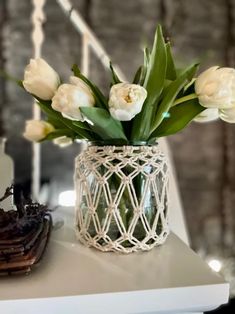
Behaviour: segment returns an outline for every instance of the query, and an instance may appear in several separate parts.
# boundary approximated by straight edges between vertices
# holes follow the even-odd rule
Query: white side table
[[[20,277],[0,278],[0,314],[14,314],[19,313],[32,314],[122,314],[187,313],[200,313],[211,310],[228,301],[229,291],[229,284],[209,269],[208,265],[204,262],[172,232],[164,245],[146,253],[135,253],[128,255],[120,255],[113,253],[104,253],[84,247],[76,241],[73,230],[71,210],[65,208],[60,211],[65,220],[65,224],[61,229],[54,231],[45,256],[40,266],[27,276]]]

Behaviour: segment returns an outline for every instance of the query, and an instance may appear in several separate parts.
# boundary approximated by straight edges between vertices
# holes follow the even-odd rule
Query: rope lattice
[[[94,247],[102,251],[119,251],[124,253],[128,253],[140,250],[149,250],[155,246],[163,243],[169,233],[168,216],[168,164],[165,156],[157,146],[90,146],[76,158],[75,165],[75,184],[77,197],[76,206],[76,230],[78,238],[85,245]]]

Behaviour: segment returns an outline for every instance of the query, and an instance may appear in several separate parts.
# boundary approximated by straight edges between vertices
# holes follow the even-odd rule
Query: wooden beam
[[[44,36],[42,28],[42,24],[44,23],[45,19],[43,8],[46,0],[32,0],[33,7],[32,18],[33,29],[32,32],[32,39],[34,51],[34,58],[39,58],[41,55],[41,50],[42,44],[44,40]],[[32,143],[32,155],[33,153],[32,160],[32,193],[34,200],[38,200],[40,190],[41,168],[41,148],[39,143]],[[38,105],[34,101],[33,108],[33,120],[40,120],[41,116],[41,111]]]

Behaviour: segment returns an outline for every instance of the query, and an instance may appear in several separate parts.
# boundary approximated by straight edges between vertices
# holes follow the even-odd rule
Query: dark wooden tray
[[[51,231],[52,223],[50,215],[46,215],[42,223],[38,224],[38,228],[35,228],[26,235],[20,239],[13,238],[12,240],[0,241],[0,276],[8,275],[23,274],[27,274],[33,269],[34,265],[38,264],[42,257],[47,245]]]

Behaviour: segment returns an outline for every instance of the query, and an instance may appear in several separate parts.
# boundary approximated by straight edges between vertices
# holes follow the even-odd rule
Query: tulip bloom
[[[38,120],[27,120],[26,123],[25,130],[23,134],[24,138],[30,141],[34,141],[36,142],[42,140],[49,134],[54,131],[54,126],[49,123],[44,121]]]
[[[60,86],[52,99],[52,108],[57,111],[61,112],[64,117],[73,120],[83,121],[82,115],[78,107],[91,107],[95,105],[95,100],[93,95],[88,85],[80,79],[75,77],[71,77],[69,81],[73,84],[64,84],[60,85]]]
[[[230,108],[235,107],[235,69],[229,68],[224,67],[220,68],[218,66],[214,66],[203,72],[198,77],[195,82],[195,91],[198,97],[199,101],[201,105],[207,108],[211,108],[226,109]]]
[[[147,96],[147,91],[142,86],[134,84],[124,83],[120,83],[113,85],[110,91],[109,104],[109,109],[112,116],[116,119],[122,121],[129,121],[142,110],[143,104]]]
[[[43,100],[50,100],[54,95],[59,85],[60,81],[59,76],[55,70],[44,60],[40,58],[36,59],[31,59],[29,64],[25,68],[24,76],[23,85],[26,91],[33,95],[38,97]]]

